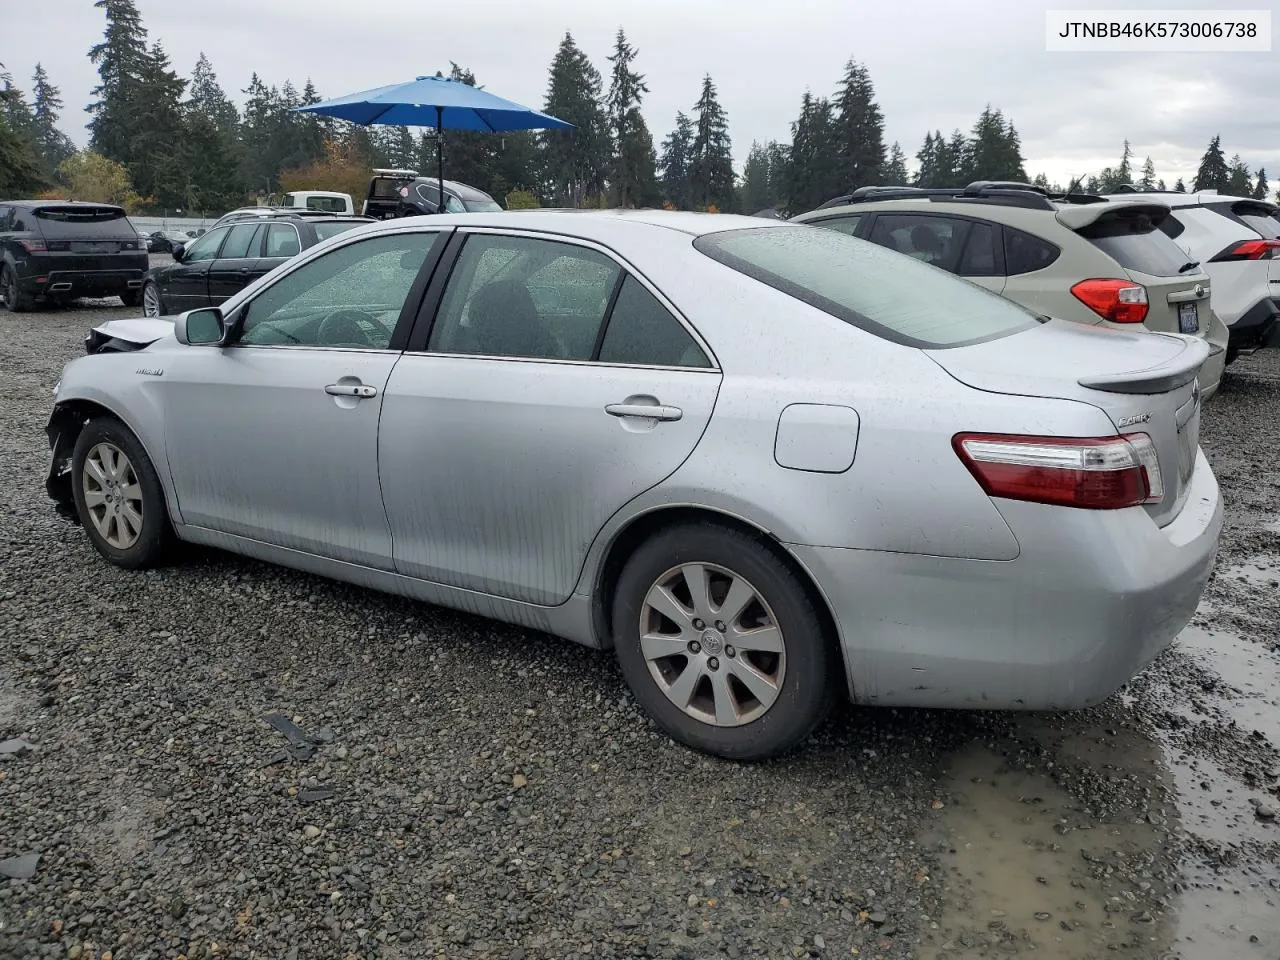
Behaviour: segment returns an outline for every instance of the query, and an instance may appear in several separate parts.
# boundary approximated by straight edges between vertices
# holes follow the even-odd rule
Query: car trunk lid
[[[1161,526],[1176,517],[1186,496],[1198,449],[1200,402],[1196,377],[1210,350],[1202,339],[1176,334],[1125,331],[1052,320],[1035,328],[993,341],[949,349],[927,350],[926,354],[955,379],[975,389],[1011,395],[1065,399],[1089,404],[1105,412],[1118,434],[1147,433],[1156,448],[1165,492],[1162,500],[1144,508]]]

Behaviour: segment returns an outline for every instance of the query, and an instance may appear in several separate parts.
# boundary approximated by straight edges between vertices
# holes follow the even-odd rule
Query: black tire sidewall
[[[752,536],[711,522],[673,526],[641,545],[624,566],[613,597],[613,635],[616,656],[628,685],[650,717],[667,735],[700,751],[735,760],[761,760],[787,752],[803,741],[826,715],[834,698],[840,662],[823,621],[802,581],[765,545]],[[715,727],[692,718],[669,701],[652,677],[639,645],[639,618],[644,595],[660,575],[674,566],[695,562],[714,563],[746,578],[764,596],[779,623],[786,646],[786,668],[781,692],[772,707],[759,719],[740,727]]]
[[[109,416],[92,420],[83,428],[75,443],[72,460],[72,490],[78,517],[92,545],[107,561],[127,569],[140,569],[157,565],[162,562],[171,537],[164,492],[151,460],[133,433],[119,421]],[[121,449],[129,459],[143,492],[143,530],[137,541],[129,548],[121,550],[108,544],[94,527],[85,504],[83,489],[83,471],[88,452],[99,442],[109,442]]]

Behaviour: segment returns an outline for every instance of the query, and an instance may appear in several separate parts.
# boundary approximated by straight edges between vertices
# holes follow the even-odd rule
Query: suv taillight
[[[1072,294],[1102,318],[1117,323],[1142,323],[1147,317],[1149,307],[1146,288],[1128,281],[1115,279],[1086,279],[1074,285],[1071,289]]]
[[[988,496],[1089,509],[1117,509],[1161,501],[1164,492],[1158,458],[1150,437],[1145,433],[1099,438],[1071,438],[963,433],[953,437],[953,448]]]
[[[1280,259],[1280,240],[1262,239],[1237,242],[1213,257],[1211,262],[1221,262],[1253,260]]]
[[[48,248],[44,240],[22,239],[17,241],[27,253],[47,252]]]

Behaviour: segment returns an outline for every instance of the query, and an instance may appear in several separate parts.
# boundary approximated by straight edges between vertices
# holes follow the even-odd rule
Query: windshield
[[[366,221],[325,221],[313,223],[318,241],[323,241],[358,226]]]
[[[1105,216],[1077,232],[1119,263],[1124,269],[1159,277],[1179,276],[1190,260],[1181,248],[1170,238],[1145,214],[1115,216]]]
[[[807,225],[740,229],[705,235],[694,241],[695,248],[715,260],[873,334],[896,343],[925,348],[958,347],[997,338],[1036,326],[1038,320],[1031,312],[976,285],[894,251],[827,229]]]

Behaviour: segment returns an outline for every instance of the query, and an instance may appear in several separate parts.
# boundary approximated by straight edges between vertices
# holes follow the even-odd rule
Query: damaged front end
[[[76,439],[89,418],[82,412],[69,405],[55,407],[45,430],[49,440],[51,455],[49,472],[45,483],[47,494],[53,501],[57,514],[79,526],[79,519],[75,504],[72,483],[72,460]]]
[[[141,350],[173,332],[174,324],[172,318],[130,318],[109,321],[94,327],[85,338],[86,353],[90,355],[106,353],[129,352]]]

